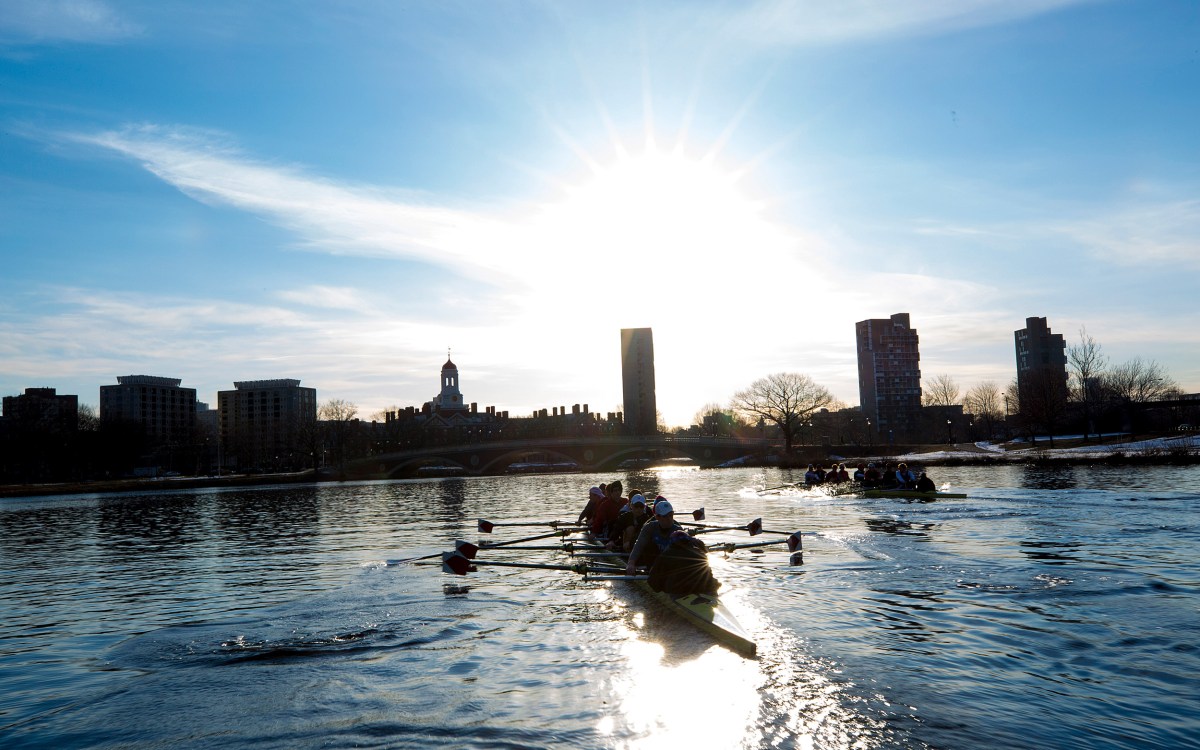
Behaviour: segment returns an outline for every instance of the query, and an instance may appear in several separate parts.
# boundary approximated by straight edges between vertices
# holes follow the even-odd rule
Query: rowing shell
[[[751,657],[756,655],[756,644],[729,609],[715,595],[697,594],[674,595],[653,590],[646,580],[635,580],[636,584],[670,610],[689,623],[712,636],[716,640],[738,652]],[[627,560],[623,555],[609,551],[607,556],[624,564]],[[603,549],[603,544],[589,533],[586,538]]]
[[[915,490],[893,489],[871,489],[861,491],[862,496],[868,498],[910,498],[936,500],[934,499],[967,498],[966,493],[924,492]]]

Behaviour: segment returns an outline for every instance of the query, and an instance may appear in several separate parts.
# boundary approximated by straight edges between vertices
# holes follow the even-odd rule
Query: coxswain
[[[677,530],[670,533],[668,547],[659,554],[649,573],[648,583],[653,590],[675,595],[701,594],[715,595],[720,585],[713,576],[708,561],[706,548],[703,542],[682,530]]]
[[[916,484],[916,490],[922,492],[927,492],[931,493],[936,492],[937,489],[935,483],[929,478],[925,472],[921,472],[920,476]]]
[[[657,556],[671,545],[670,535],[673,531],[682,530],[682,526],[674,520],[674,510],[670,502],[660,496],[654,507],[654,520],[645,522],[637,536],[629,555],[626,570],[627,574],[632,575],[638,565],[647,566],[652,565]]]

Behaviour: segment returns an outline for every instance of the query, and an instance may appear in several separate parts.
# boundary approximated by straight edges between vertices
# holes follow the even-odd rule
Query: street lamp
[[[951,445],[953,441],[952,438],[951,428],[952,424],[952,420],[948,418],[946,421],[947,427],[947,443]]]

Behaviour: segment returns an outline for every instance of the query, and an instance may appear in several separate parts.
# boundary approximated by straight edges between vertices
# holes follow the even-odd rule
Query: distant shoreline
[[[992,466],[1015,465],[1056,466],[1096,465],[1111,466],[1183,466],[1200,464],[1200,451],[1192,449],[1182,450],[1151,450],[1135,448],[1125,449],[1115,446],[1112,450],[1103,454],[1082,453],[1069,455],[1022,451],[1018,454],[981,452],[968,456],[943,456],[934,452],[925,457],[920,454],[884,454],[873,456],[815,459],[827,463],[844,463],[852,465],[862,462],[906,462],[919,466]],[[78,495],[224,487],[248,487],[287,484],[316,483],[346,481],[344,477],[320,475],[313,470],[292,473],[165,478],[148,478],[29,484],[0,485],[0,499],[62,495]],[[815,461],[797,457],[788,462],[748,461],[738,467],[800,469]]]

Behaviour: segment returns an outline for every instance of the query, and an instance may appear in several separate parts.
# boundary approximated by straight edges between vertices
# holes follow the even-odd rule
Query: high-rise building
[[[886,319],[871,319],[856,322],[856,336],[861,409],[870,421],[872,436],[884,441],[912,439],[917,435],[921,405],[919,338],[916,330],[910,327],[909,313],[897,313]]]
[[[14,433],[19,434],[41,433],[46,434],[68,434],[76,431],[78,424],[78,395],[58,395],[55,388],[27,388],[23,395],[2,397],[3,419]]]
[[[181,379],[140,375],[117,376],[117,384],[100,386],[100,421],[110,425],[120,422],[140,425],[151,444],[185,444],[192,439],[196,425],[197,402],[195,389],[180,387]]]
[[[621,347],[624,424],[626,433],[632,435],[653,435],[657,433],[657,414],[655,388],[654,356],[652,330],[648,328],[621,329]]]
[[[318,449],[316,442],[316,389],[300,386],[297,379],[266,380],[234,382],[235,390],[218,392],[218,425],[223,455],[221,459],[222,466],[240,468],[295,469],[313,465],[313,452]]]
[[[1018,387],[1018,393],[1024,413],[1031,411],[1041,412],[1047,409],[1060,409],[1067,403],[1068,389],[1066,343],[1063,335],[1052,333],[1045,317],[1028,317],[1026,321],[1026,327],[1014,332]]]

